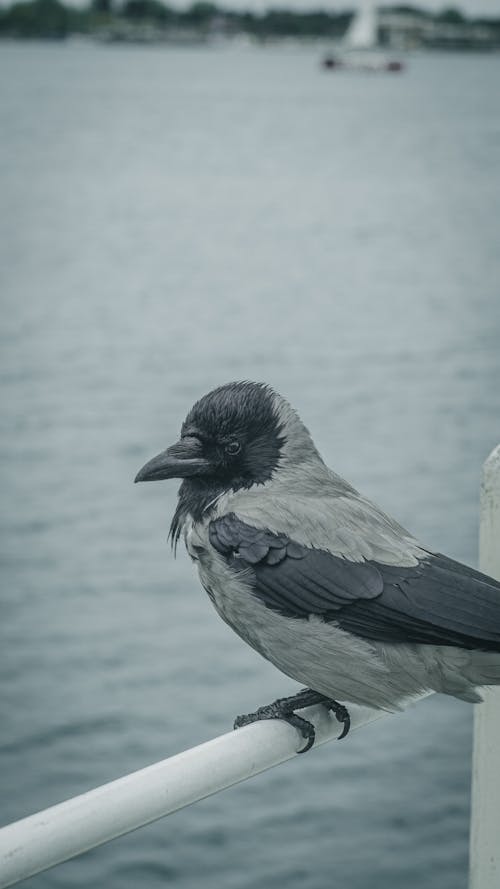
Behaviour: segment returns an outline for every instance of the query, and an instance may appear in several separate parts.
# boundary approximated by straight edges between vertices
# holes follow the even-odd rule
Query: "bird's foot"
[[[261,707],[256,712],[236,717],[234,723],[234,729],[236,729],[254,722],[267,719],[281,719],[296,728],[302,735],[307,743],[298,753],[303,753],[310,749],[313,745],[315,740],[315,730],[313,725],[305,719],[296,715],[294,712],[293,704],[288,703],[294,698],[286,698],[277,700],[271,704]]]
[[[315,729],[312,723],[298,715],[293,711],[316,704],[321,704],[334,712],[337,718],[344,726],[339,739],[344,738],[348,733],[350,726],[350,718],[349,713],[345,707],[334,700],[310,689],[305,688],[295,695],[277,700],[271,704],[261,707],[254,713],[238,716],[234,723],[234,729],[265,719],[281,719],[296,728],[302,735],[306,741],[305,746],[297,752],[305,753],[313,746],[315,739]]]
[[[343,728],[341,733],[337,739],[340,740],[346,737],[350,730],[351,722],[349,711],[345,706],[332,699],[325,698],[325,700],[321,702],[327,709],[332,711],[339,722],[343,723]]]

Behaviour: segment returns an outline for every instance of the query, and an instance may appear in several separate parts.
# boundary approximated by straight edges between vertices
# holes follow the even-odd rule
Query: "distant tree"
[[[342,13],[338,14],[318,9],[306,12],[280,8],[272,8],[259,15],[248,12],[242,13],[239,19],[240,28],[261,38],[272,37],[341,37],[345,32],[352,17],[352,13]]]
[[[92,0],[91,5],[91,12],[95,13],[99,15],[111,15],[113,11],[113,4],[112,0]]]
[[[329,37],[342,35],[346,29],[347,25],[340,16],[323,10],[318,9],[307,12],[300,13],[300,32],[302,36],[321,37]]]
[[[258,17],[255,13],[248,11],[236,14],[235,20],[236,22],[244,32],[251,34],[256,34],[258,31]]]
[[[172,10],[167,7],[158,0],[126,0],[123,9],[123,15],[127,18],[133,21],[143,21],[145,20],[154,21],[160,24],[166,24],[173,16]]]
[[[13,36],[29,38],[37,37],[59,39],[66,37],[70,29],[71,13],[57,0],[28,0],[28,2],[21,2],[15,3],[5,11],[0,23],[3,32]]]
[[[450,24],[461,24],[465,22],[465,18],[461,12],[458,9],[450,7],[451,8],[446,8],[439,12],[436,17],[438,21],[443,22]]]
[[[201,27],[208,26],[210,23],[219,13],[217,6],[209,2],[197,2],[192,5],[184,12],[182,17],[186,23],[199,28]]]
[[[418,16],[428,18],[432,17],[432,13],[422,8],[407,4],[398,4],[394,5],[382,6],[378,7],[380,11],[384,12],[405,14],[414,16]]]

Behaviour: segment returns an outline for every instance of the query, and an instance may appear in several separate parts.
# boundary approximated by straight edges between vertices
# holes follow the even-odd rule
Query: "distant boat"
[[[331,70],[337,69],[376,72],[381,71],[400,72],[405,68],[401,61],[387,57],[380,47],[378,35],[378,16],[376,7],[371,3],[365,3],[354,16],[336,54],[329,53],[322,61],[322,67]]]

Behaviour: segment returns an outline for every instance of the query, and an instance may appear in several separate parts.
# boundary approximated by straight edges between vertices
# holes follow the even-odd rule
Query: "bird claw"
[[[234,721],[234,730],[257,721],[268,719],[280,719],[286,722],[298,730],[307,742],[305,746],[297,752],[300,753],[305,753],[313,746],[315,739],[315,731],[314,726],[310,722],[295,714],[287,699],[280,699],[269,705],[260,707],[256,712],[239,716]]]
[[[315,704],[321,704],[334,713],[338,721],[343,724],[343,729],[337,740],[343,739],[348,733],[351,725],[350,714],[346,707],[338,702],[308,688],[304,688],[293,696],[279,699],[269,705],[261,707],[255,712],[237,717],[234,722],[234,730],[254,722],[266,719],[281,719],[296,728],[302,735],[307,743],[298,753],[305,753],[313,746],[315,739],[315,729],[311,722],[297,715],[294,711]]]
[[[336,740],[340,740],[346,737],[349,732],[351,725],[351,721],[349,712],[345,706],[332,699],[328,699],[323,702],[323,705],[334,713],[339,722],[343,723],[343,728],[341,733]]]

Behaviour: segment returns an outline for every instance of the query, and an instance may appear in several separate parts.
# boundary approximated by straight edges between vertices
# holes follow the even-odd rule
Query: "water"
[[[143,462],[173,440],[190,403],[214,385],[235,378],[268,380],[297,406],[328,462],[429,544],[471,564],[476,562],[480,464],[500,438],[500,319],[498,234],[500,179],[499,57],[429,55],[414,58],[402,77],[323,74],[314,49],[176,50],[34,44],[2,44],[0,57],[2,349],[2,430],[1,819],[8,822],[224,732],[234,716],[291,691],[294,685],[244,645],[214,614],[183,552],[174,562],[165,541],[175,498],[175,483],[134,487],[131,480]],[[472,707],[438,696],[399,716],[310,754],[29,881],[33,889],[197,887],[239,889],[276,885],[304,889],[344,886],[350,889],[462,889],[466,886]]]

